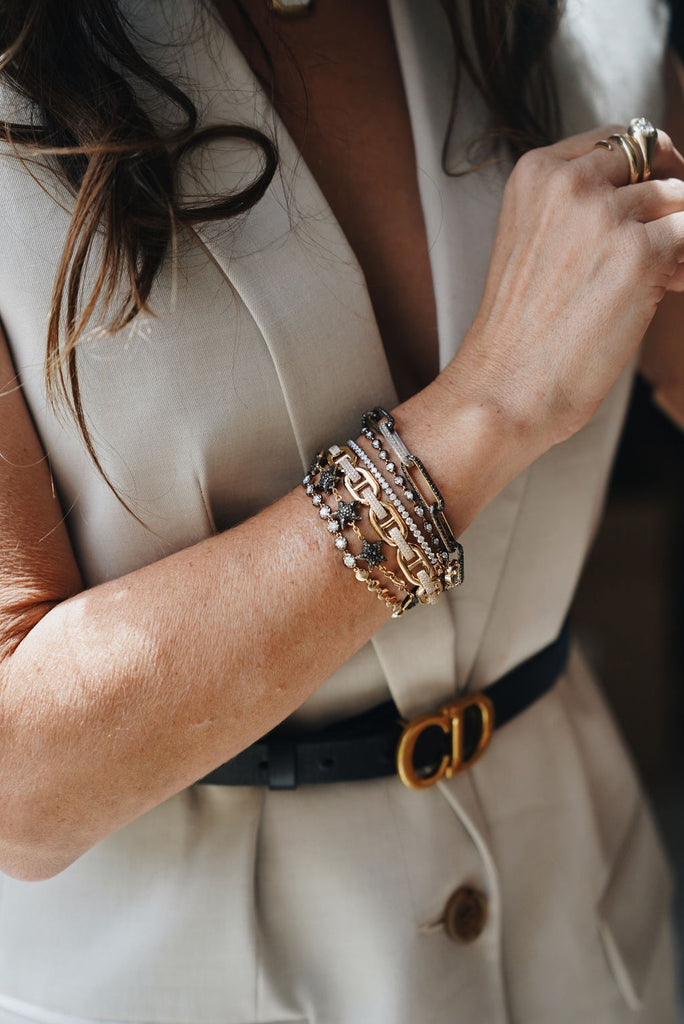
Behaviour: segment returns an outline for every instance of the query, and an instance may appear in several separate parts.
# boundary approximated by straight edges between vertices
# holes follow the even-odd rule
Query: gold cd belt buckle
[[[406,724],[400,737],[396,753],[398,774],[403,784],[412,789],[421,789],[430,787],[444,777],[449,778],[472,765],[485,751],[494,729],[494,708],[490,699],[480,693],[474,693],[444,706],[436,713],[419,716]],[[415,761],[416,749],[422,739],[424,744],[429,740],[426,733],[439,728],[446,736],[446,742],[443,736],[440,745],[445,749],[439,762],[433,761],[426,765],[417,766]],[[473,749],[464,756],[465,736],[465,718],[467,713],[472,719],[478,712],[481,719],[481,729],[479,737]]]

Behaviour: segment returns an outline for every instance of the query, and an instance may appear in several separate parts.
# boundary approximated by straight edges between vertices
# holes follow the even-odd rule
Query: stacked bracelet
[[[380,471],[366,454],[354,441],[350,440],[348,446],[360,460],[368,468],[399,512],[423,550],[431,564],[436,565],[438,558],[428,541],[412,518],[402,502]]]
[[[463,582],[463,548],[456,540],[445,516],[443,498],[421,461],[409,452],[396,431],[394,419],[386,410],[377,407],[362,416],[362,433],[370,443],[372,453],[377,453],[378,463],[352,439],[344,446],[334,445],[316,455],[303,481],[303,485],[341,552],[344,564],[354,570],[356,577],[390,607],[395,618],[419,603],[434,604],[443,591]],[[394,589],[388,589],[371,573],[376,569]],[[373,539],[369,539],[361,527],[361,522],[371,527]],[[354,537],[353,547],[361,545],[355,554],[349,542]]]
[[[344,501],[337,488],[338,477],[342,471],[331,461],[330,452],[322,451],[316,456],[303,480],[303,484],[321,518],[326,521],[328,530],[335,537],[335,546],[342,552],[344,565],[353,570],[357,579],[365,583],[369,591],[374,593],[392,610],[393,618],[402,615],[415,602],[400,579],[387,567],[383,564],[386,560],[380,541],[368,541],[357,524],[361,518],[360,502],[352,495],[352,501]],[[383,586],[379,580],[370,573],[376,569],[393,583],[398,593],[394,593]],[[343,534],[349,529],[362,546],[355,555],[349,545],[349,539]],[[331,507],[334,498],[337,502],[336,507]],[[365,569],[360,563],[366,563]]]
[[[405,486],[404,496],[413,502],[415,515],[424,521],[424,529],[432,536],[432,544],[448,576],[447,587],[459,586],[463,581],[463,548],[455,538],[444,513],[444,500],[439,490],[420,459],[409,452],[396,430],[394,418],[383,408],[377,407],[362,415],[362,433],[371,443],[373,450],[377,451],[379,460],[384,462],[389,473],[397,472],[397,466],[390,460],[388,448],[393,452],[401,471],[393,478],[398,486]],[[378,436],[378,432],[382,435],[382,442]]]
[[[393,504],[381,497],[379,482],[367,468],[358,464],[358,457],[351,449],[334,446],[328,451],[334,463],[340,466],[344,475],[344,485],[349,493],[360,503],[368,508],[369,521],[380,541],[390,547],[396,549],[396,561],[410,591],[421,603],[435,603],[442,588],[432,565],[424,552],[416,543],[412,543],[406,522]]]

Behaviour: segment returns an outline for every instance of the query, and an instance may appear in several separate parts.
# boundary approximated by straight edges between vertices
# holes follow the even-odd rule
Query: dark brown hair
[[[560,108],[549,56],[549,51],[561,17],[564,0],[470,0],[468,21],[464,24],[458,13],[457,0],[441,0],[448,19],[456,57],[456,80],[443,150],[443,166],[446,173],[450,173],[447,155],[449,136],[456,113],[461,75],[466,72],[483,99],[489,112],[490,126],[484,135],[472,140],[473,165],[476,169],[493,156],[502,142],[515,160],[530,149],[551,143],[559,138],[561,130]]]
[[[74,194],[75,202],[66,241],[57,268],[47,333],[46,388],[54,406],[61,397],[72,411],[93,461],[106,480],[89,435],[80,395],[76,346],[97,306],[106,310],[109,331],[117,331],[147,307],[152,286],[173,238],[184,225],[236,216],[254,205],[266,191],[278,165],[274,142],[257,129],[242,125],[220,125],[198,129],[198,112],[190,96],[141,57],[115,0],[0,0],[0,73],[12,88],[32,103],[32,124],[0,123],[0,137],[11,143],[22,160],[42,155]],[[252,182],[237,193],[208,199],[204,205],[189,205],[177,192],[179,162],[193,149],[219,136],[246,139],[261,153],[261,169]],[[154,123],[135,95],[134,86],[142,84],[172,103],[175,123],[164,126]],[[91,290],[84,295],[85,271],[99,235],[102,241],[100,261]]]
[[[0,138],[10,142],[21,159],[43,157],[75,195],[72,219],[56,274],[47,339],[46,382],[50,400],[66,399],[97,467],[102,472],[88,430],[80,397],[76,345],[95,309],[105,308],[111,331],[121,328],[147,307],[152,285],[173,239],[184,225],[233,217],[256,204],[268,186],[278,165],[274,142],[254,128],[229,124],[198,129],[198,112],[190,96],[143,58],[134,43],[134,36],[115,0],[0,0],[0,77],[30,102],[34,115],[31,125],[0,122]],[[491,138],[504,139],[514,156],[553,139],[558,132],[558,110],[548,58],[549,45],[557,24],[562,0],[470,0],[467,24],[458,16],[456,0],[443,0],[454,42],[457,76],[452,116],[456,108],[459,74],[468,74],[487,104],[491,118]],[[178,193],[176,172],[185,154],[219,135],[247,139],[261,153],[261,168],[252,182],[236,194],[208,198],[203,205],[188,205]],[[173,124],[156,124],[136,96],[135,86],[140,84],[171,103],[177,115]],[[101,259],[92,289],[85,293],[85,270],[97,236],[102,238]]]

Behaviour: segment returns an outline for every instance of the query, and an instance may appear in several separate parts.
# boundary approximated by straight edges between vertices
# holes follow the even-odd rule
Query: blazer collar
[[[191,0],[175,0],[163,6],[137,0],[145,37],[164,43],[150,55],[196,96],[203,123],[243,123],[256,125],[276,140],[280,158],[279,172],[262,200],[238,220],[197,226],[195,234],[258,325],[276,368],[304,468],[319,447],[357,434],[359,414],[371,405],[395,406],[397,397],[361,268],[327,202],[224,24]],[[482,530],[475,523],[466,552],[475,567],[467,595],[450,595],[436,606],[390,624],[372,640],[401,712],[410,715],[453,693],[473,665],[495,593],[523,490],[522,480],[490,508]],[[467,267],[469,281],[474,276],[458,233],[452,229],[464,200],[456,179],[443,179],[438,166],[443,120],[450,94],[450,51],[432,21],[425,31],[416,28],[417,6],[409,0],[391,0],[391,11],[416,147],[420,187],[432,257],[443,364],[457,348],[462,321],[474,299],[460,282]],[[180,188],[187,195],[196,192],[199,179],[203,194],[224,194],[254,177],[259,155],[243,143],[225,141],[197,153],[181,170]],[[490,196],[490,227],[493,234],[498,204]],[[476,259],[487,267],[487,243]],[[457,628],[461,617],[468,630]]]
[[[140,4],[148,23],[144,35],[164,42],[158,51],[154,45],[150,57],[178,77],[198,103],[202,124],[251,124],[276,140],[280,165],[271,186],[256,206],[237,219],[195,226],[196,236],[258,325],[276,367],[304,468],[321,446],[357,435],[360,413],[377,404],[396,405],[397,397],[361,268],[326,200],[222,20],[191,0],[175,0],[168,4]],[[216,141],[190,157],[180,172],[180,193],[190,196],[197,193],[222,195],[251,181],[260,167],[258,150],[241,140]]]

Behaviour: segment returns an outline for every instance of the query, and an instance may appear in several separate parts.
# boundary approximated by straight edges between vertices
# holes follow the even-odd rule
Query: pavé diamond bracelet
[[[302,483],[335,539],[335,545],[342,552],[344,563],[392,609],[393,616],[397,617],[418,603],[435,603],[443,590],[455,587],[463,582],[463,548],[456,540],[445,516],[443,498],[421,461],[409,452],[396,431],[393,417],[379,406],[363,415],[362,432],[378,459],[378,463],[352,439],[344,448],[336,445],[317,453]],[[376,539],[369,540],[358,526],[362,511],[372,529]],[[352,551],[344,530],[350,530],[362,547],[356,554]],[[389,590],[370,574],[377,569],[395,589]],[[389,567],[388,556],[395,561],[401,578]],[[343,500],[338,487],[345,489],[352,501]],[[331,508],[330,494],[337,500],[337,508]],[[359,567],[359,562],[364,562],[368,568]]]

